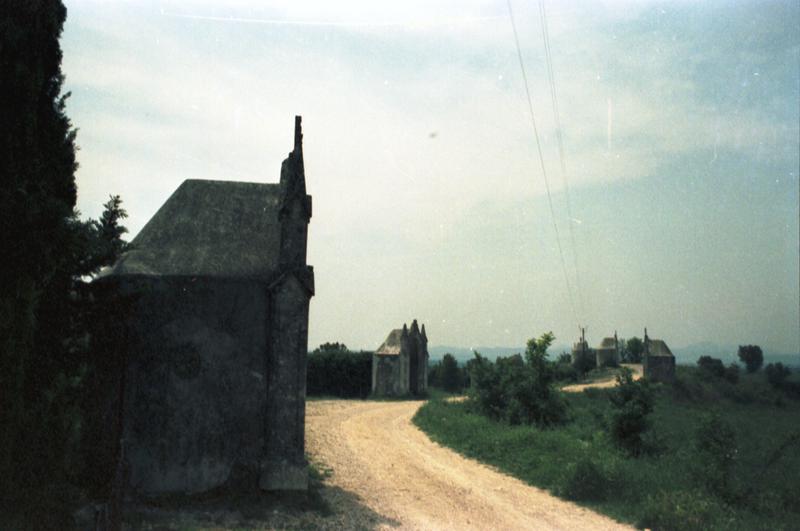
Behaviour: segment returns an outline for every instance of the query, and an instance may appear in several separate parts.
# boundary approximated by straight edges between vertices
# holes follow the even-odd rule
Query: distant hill
[[[734,363],[742,364],[738,358],[738,345],[721,345],[709,342],[701,342],[682,347],[671,348],[678,364],[695,364],[697,360],[700,356],[709,356],[720,359],[726,364]],[[789,366],[800,367],[800,354],[793,354],[764,351],[764,365],[771,363],[782,363]]]
[[[738,345],[721,345],[709,342],[701,342],[682,347],[670,347],[678,364],[690,365],[695,363],[700,356],[709,356],[721,359],[725,364],[740,363],[737,355]],[[477,347],[469,348],[444,345],[446,346],[429,346],[430,361],[440,361],[446,353],[452,354],[460,364],[473,358],[473,350],[494,361],[498,356],[507,356],[526,351],[524,346],[514,347]],[[766,351],[764,355],[764,364],[779,362],[792,367],[800,367],[800,354],[791,354]],[[550,359],[554,360],[562,352],[569,352],[571,346],[558,344],[548,349]]]

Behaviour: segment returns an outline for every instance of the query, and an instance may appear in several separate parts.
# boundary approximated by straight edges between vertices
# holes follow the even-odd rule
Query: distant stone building
[[[306,194],[300,117],[296,117],[294,148],[282,165],[279,184],[241,182],[185,180],[133,240],[132,247],[100,282],[117,284],[123,293],[135,295],[135,308],[130,320],[121,422],[130,489],[134,494],[194,493],[241,481],[267,489],[306,489],[307,465],[304,455],[305,394],[309,302],[314,293],[314,270],[306,264],[307,227],[311,216],[311,197]]]
[[[616,367],[619,363],[619,346],[616,331],[613,337],[607,337],[602,340],[599,346],[594,349],[595,359],[597,368],[606,367]]]
[[[577,342],[573,344],[571,355],[573,365],[577,366],[582,359],[586,359],[588,363],[582,367],[593,366],[597,368],[618,366],[619,362],[619,345],[616,331],[613,337],[605,337],[596,348],[590,348],[585,338],[585,330],[581,329],[582,333],[581,337]]]
[[[644,377],[649,380],[669,383],[674,381],[675,377],[675,358],[664,341],[659,339],[650,339],[645,328],[643,366]]]
[[[427,348],[428,341],[424,324],[420,329],[415,319],[410,329],[404,324],[402,329],[392,330],[384,342],[373,355],[372,364],[372,391],[374,396],[391,396],[420,395],[427,391],[427,371],[429,355]]]
[[[593,357],[592,349],[590,349],[586,340],[582,338],[578,342],[574,343],[572,347],[571,354],[572,364],[577,366],[580,363],[585,359]]]

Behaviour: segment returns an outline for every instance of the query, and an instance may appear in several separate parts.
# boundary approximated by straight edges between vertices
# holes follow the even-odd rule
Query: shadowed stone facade
[[[132,242],[132,247],[100,282],[117,284],[122,292],[134,296],[134,310],[128,324],[127,366],[123,380],[122,435],[129,477],[128,488],[137,494],[197,493],[230,483],[257,484],[264,489],[306,489],[307,469],[304,453],[305,391],[309,300],[314,294],[313,269],[306,264],[307,227],[311,216],[311,197],[306,194],[300,117],[296,117],[294,149],[282,165],[279,184],[185,180]]]
[[[605,337],[596,348],[590,348],[583,334],[580,340],[573,344],[571,355],[573,365],[577,365],[585,359],[591,364],[598,368],[607,367],[616,367],[619,363],[619,349],[617,335],[615,331],[614,337]]]
[[[616,367],[619,363],[619,349],[616,331],[613,337],[607,337],[602,340],[599,346],[594,349],[596,364],[596,368],[609,367]]]
[[[372,364],[372,392],[374,396],[399,396],[424,394],[427,390],[427,371],[429,355],[427,348],[427,338],[424,323],[420,329],[415,319],[410,329],[404,324],[402,329],[392,330],[384,342],[373,355]]]
[[[675,358],[666,344],[663,340],[649,338],[645,329],[643,364],[644,377],[649,380],[669,383],[674,381],[675,377]]]

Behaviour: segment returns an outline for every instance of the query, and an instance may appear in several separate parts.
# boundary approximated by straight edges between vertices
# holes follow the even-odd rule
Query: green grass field
[[[678,381],[674,386],[657,385],[655,406],[647,439],[649,451],[639,458],[629,457],[615,446],[606,428],[612,409],[607,390],[596,389],[567,395],[571,420],[558,428],[542,429],[531,426],[514,426],[490,420],[470,410],[468,402],[429,401],[418,413],[413,421],[434,440],[467,456],[492,465],[515,477],[625,522],[655,529],[800,529],[800,438],[800,401],[766,385],[763,374],[743,375],[736,385],[721,379],[705,380],[694,367],[678,367]],[[722,474],[698,448],[698,431],[712,411],[732,429],[735,438],[724,492],[709,483]]]

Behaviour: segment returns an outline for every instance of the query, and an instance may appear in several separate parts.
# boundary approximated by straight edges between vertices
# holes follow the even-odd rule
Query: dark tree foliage
[[[441,385],[444,390],[450,392],[455,392],[462,389],[462,380],[457,361],[455,359],[451,354],[445,354],[441,364]]]
[[[573,366],[571,354],[565,352],[560,355],[557,360],[553,363],[554,377],[556,381],[565,382],[574,382],[578,380],[579,375],[582,376],[589,370],[582,366]]]
[[[789,368],[779,362],[777,363],[770,363],[764,369],[767,380],[772,387],[779,389],[784,387],[791,372]]]
[[[760,347],[756,345],[746,345],[738,347],[738,358],[744,363],[748,373],[753,373],[759,370],[763,363],[763,353]]]
[[[455,358],[452,354],[448,353],[439,361],[429,363],[428,372],[428,386],[434,388],[439,388],[451,393],[460,392],[469,387],[470,383],[469,374],[469,364],[472,360],[460,366]]]
[[[371,390],[372,364],[372,352],[353,352],[347,349],[346,345],[337,343],[325,343],[311,353],[308,358],[307,379],[307,395],[312,396],[334,396],[346,398],[364,398],[368,396]]]
[[[470,389],[471,403],[482,414],[514,424],[536,424],[540,426],[547,426],[562,423],[566,418],[566,403],[555,387],[555,374],[552,363],[547,360],[547,349],[555,337],[550,333],[545,333],[538,339],[529,340],[524,358],[518,354],[513,356],[497,359],[494,364],[476,352],[470,368],[471,385]]]
[[[587,348],[586,352],[579,351],[575,353],[576,355],[572,362],[573,368],[577,378],[584,378],[586,374],[596,367],[596,359],[591,350]]]
[[[738,383],[740,374],[740,366],[734,363],[731,363],[725,370],[723,377],[729,382],[733,384]]]
[[[644,342],[639,338],[634,336],[624,341],[623,360],[628,363],[641,363],[644,351]]]
[[[615,408],[611,418],[610,430],[612,438],[619,447],[633,456],[639,456],[645,448],[643,436],[650,426],[649,414],[653,411],[654,400],[653,393],[645,379],[634,381],[630,370],[625,369],[617,378],[617,385],[608,396]]]
[[[75,438],[70,429],[47,429],[60,427],[54,419],[53,407],[66,407],[67,400],[55,404],[50,396],[72,393],[75,375],[65,373],[71,364],[62,342],[70,331],[69,292],[71,285],[73,260],[80,242],[75,233],[74,208],[76,202],[74,129],[64,111],[66,95],[61,95],[62,76],[59,39],[67,11],[59,0],[43,1],[7,1],[0,5],[0,155],[0,247],[3,251],[4,272],[0,277],[0,448],[0,500],[12,503],[50,475],[52,481],[61,480],[61,467],[51,471],[54,460],[63,459],[64,447]]]
[[[719,359],[708,356],[701,356],[697,362],[698,367],[699,367],[704,375],[714,377],[723,377],[725,373],[725,367],[722,361]]]
[[[93,438],[87,435],[87,381],[98,373],[91,347],[98,338],[92,328],[97,316],[109,316],[111,307],[90,296],[82,279],[113,262],[126,245],[121,238],[126,230],[118,222],[125,217],[119,197],[112,197],[100,221],[80,221],[75,206],[76,132],[64,110],[68,94],[60,94],[63,81],[59,40],[67,12],[60,0],[10,0],[0,3],[0,229],[0,246],[3,250],[4,268],[0,281],[0,514],[35,514],[35,522],[20,523],[17,527],[66,528],[73,505],[81,494],[85,469],[97,465]],[[112,358],[114,354],[107,351],[102,356]]]
[[[701,356],[697,362],[701,376],[707,379],[722,378],[733,384],[738,383],[740,370],[739,366],[733,363],[727,367],[724,366],[722,360],[708,356]]]

